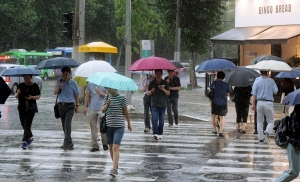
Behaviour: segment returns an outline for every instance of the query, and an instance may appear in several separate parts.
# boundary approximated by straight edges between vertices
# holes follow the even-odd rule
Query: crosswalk
[[[236,126],[228,124],[225,129],[232,132],[225,133],[226,138],[220,138],[212,133],[210,123],[204,122],[193,122],[181,123],[177,126],[169,127],[165,124],[163,140],[154,140],[152,134],[143,132],[143,122],[137,119],[132,121],[133,131],[131,132],[126,131],[122,141],[120,149],[119,174],[115,179],[117,181],[222,181],[232,177],[234,181],[273,181],[283,170],[288,169],[288,162],[285,150],[280,149],[273,143],[266,145],[258,145],[256,136],[251,134],[240,135],[236,136],[232,134]],[[37,130],[33,125],[33,132],[35,140],[31,147],[26,150],[20,148],[20,142],[22,135],[22,129],[7,130],[5,129],[0,129],[0,156],[0,181],[73,181],[81,181],[110,180],[109,171],[112,167],[112,162],[108,151],[103,151],[101,147],[99,152],[90,152],[90,130],[87,124],[79,120],[75,120],[72,135],[75,150],[65,151],[59,148],[63,142],[63,132],[60,130],[44,130],[41,126]]]

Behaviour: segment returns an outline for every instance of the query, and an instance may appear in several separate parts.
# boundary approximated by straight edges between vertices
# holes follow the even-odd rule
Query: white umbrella
[[[100,72],[116,72],[117,70],[107,62],[106,61],[98,60],[92,60],[82,64],[75,70],[74,75],[75,75],[74,80],[75,81],[77,82],[79,86],[86,86],[87,82],[86,81],[87,78],[95,73]]]
[[[252,66],[251,65],[252,69],[254,69],[262,71],[272,71],[277,72],[292,71],[292,69],[287,63],[279,61],[271,60],[267,60],[269,61],[261,61],[256,64]]]

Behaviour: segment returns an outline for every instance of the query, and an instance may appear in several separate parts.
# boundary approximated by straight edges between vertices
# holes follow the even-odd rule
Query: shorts
[[[227,105],[222,106],[215,104],[212,100],[212,105],[211,114],[222,116],[226,116],[227,112]]]
[[[108,125],[106,132],[106,138],[108,146],[110,144],[116,144],[120,145],[124,134],[124,127],[109,127]]]

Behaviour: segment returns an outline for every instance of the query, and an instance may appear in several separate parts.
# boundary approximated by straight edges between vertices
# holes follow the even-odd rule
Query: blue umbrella
[[[295,105],[300,104],[300,89],[298,89],[290,93],[286,96],[282,102],[282,105]]]
[[[130,78],[124,76],[117,73],[111,72],[97,72],[88,77],[89,78],[85,81],[91,82],[97,85],[101,86],[115,89],[120,90],[129,90],[136,91],[138,88],[137,84]]]
[[[30,74],[34,76],[37,76],[41,74],[38,70],[32,68],[24,67],[16,67],[9,69],[5,69],[1,74],[1,76],[5,76],[18,77],[22,76],[26,74]]]
[[[300,71],[295,69],[291,70],[293,71],[287,72],[281,72],[279,73],[274,77],[279,78],[293,78],[300,77]]]
[[[214,59],[203,62],[199,65],[195,71],[199,73],[211,72],[220,71],[232,71],[237,68],[236,67],[232,62],[224,59]]]

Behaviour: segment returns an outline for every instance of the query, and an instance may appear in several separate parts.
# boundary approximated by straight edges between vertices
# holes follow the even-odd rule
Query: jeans
[[[143,99],[144,111],[144,120],[145,128],[150,128],[150,121],[149,112],[151,105],[151,97],[146,95],[146,93]]]
[[[167,101],[167,107],[168,121],[170,125],[173,125],[173,121],[172,112],[173,110],[175,123],[177,126],[178,122],[178,98],[172,97],[170,98],[168,98]]]
[[[152,109],[152,126],[153,134],[155,134],[162,135],[163,133],[164,122],[164,118],[166,107],[159,107],[153,106],[151,107]]]
[[[278,177],[275,181],[276,182],[289,182],[298,177],[300,168],[300,151],[295,148],[289,143],[287,147],[287,152],[289,163],[289,165],[290,169],[285,171],[279,176]]]
[[[103,114],[102,111],[93,110],[89,110],[90,123],[91,135],[92,144],[92,148],[99,148],[98,141],[97,141],[99,129],[97,123],[98,121],[100,125],[100,121],[103,116],[104,116],[104,112]],[[101,134],[101,139],[102,145],[106,145],[106,136],[105,134]]]
[[[23,107],[19,106],[21,107],[18,107],[19,113],[19,118],[24,131],[23,136],[23,137],[22,141],[26,141],[33,136],[31,129],[33,119],[35,115],[35,112],[30,110],[27,110],[25,106]]]
[[[125,127],[109,127],[108,125],[106,132],[107,144],[116,144],[120,145],[125,131]]]
[[[72,120],[75,110],[75,105],[65,105],[59,104],[58,107],[59,113],[61,117],[62,126],[64,133],[64,144],[62,145],[67,146],[73,144],[71,136],[71,128]]]
[[[265,132],[267,132],[269,134],[272,132],[274,124],[274,107],[273,102],[265,101],[258,101],[257,104],[257,123],[258,139],[260,140],[264,140],[263,132],[263,128],[264,116],[266,117],[266,120],[268,124],[266,129]]]

